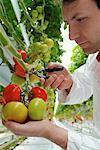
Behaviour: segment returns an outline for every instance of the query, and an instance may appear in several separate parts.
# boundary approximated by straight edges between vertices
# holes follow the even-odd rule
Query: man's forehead
[[[67,18],[69,20],[73,18],[78,15],[84,14],[88,13],[86,14],[89,14],[89,11],[87,10],[89,10],[91,6],[89,5],[91,4],[89,0],[76,0],[73,2],[69,4],[71,5],[65,5],[67,4],[63,5],[63,15],[65,19]]]
[[[81,13],[81,8],[79,11],[79,7],[78,9],[79,5],[78,1],[80,0],[76,0],[76,1],[72,3],[69,5],[63,5],[63,17],[66,19],[67,18],[71,19],[69,18],[73,16],[73,15],[77,15]]]

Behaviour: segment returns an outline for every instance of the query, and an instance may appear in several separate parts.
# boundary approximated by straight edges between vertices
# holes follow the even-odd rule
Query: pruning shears
[[[41,78],[48,79],[49,77],[49,75],[47,73],[58,71],[61,71],[65,68],[61,66],[62,67],[56,67],[49,69],[51,68],[43,68],[39,70],[34,70],[34,68],[32,74],[34,74]]]

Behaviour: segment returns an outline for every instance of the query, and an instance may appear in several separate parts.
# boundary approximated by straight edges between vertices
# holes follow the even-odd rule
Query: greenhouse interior
[[[79,150],[100,150],[100,0],[91,1],[93,0],[18,0],[0,0],[0,150]]]

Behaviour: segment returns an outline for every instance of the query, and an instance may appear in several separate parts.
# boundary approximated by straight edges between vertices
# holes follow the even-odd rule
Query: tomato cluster
[[[28,93],[28,106],[25,105],[25,102],[22,101],[21,93],[23,92],[21,88],[16,84],[9,84],[3,89],[4,107],[3,105],[2,115],[4,120],[14,120],[14,121],[22,123],[26,121],[29,116],[30,120],[40,120],[44,118],[44,114],[45,114],[47,107],[46,109],[47,99],[47,95],[46,91],[42,88],[38,87],[39,86],[32,87]],[[31,93],[31,97],[30,95]]]

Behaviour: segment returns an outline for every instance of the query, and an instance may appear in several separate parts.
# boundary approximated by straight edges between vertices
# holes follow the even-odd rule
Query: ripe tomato
[[[46,103],[47,99],[47,94],[45,90],[37,86],[35,88],[34,86],[31,90],[31,92],[33,96],[33,98],[42,98]]]
[[[23,77],[27,76],[26,75],[26,72],[25,71],[22,67],[22,66],[17,63],[17,64],[14,65],[15,74],[18,76]]]
[[[17,49],[18,53],[20,53],[23,60],[27,59],[26,58],[26,52],[24,50],[18,49],[18,51]],[[18,64],[18,63],[14,57],[13,59],[16,64]]]
[[[20,101],[20,98],[21,90],[19,86],[15,84],[10,84],[4,88],[3,91],[3,96],[6,103],[10,102],[11,101]]]
[[[17,102],[13,101],[14,102],[10,102],[3,106],[2,111],[2,117],[5,121],[12,120],[10,121],[15,121],[20,123],[24,123],[26,121],[28,114],[28,110],[26,106],[22,103],[21,102]]]
[[[22,59],[25,60],[26,58],[26,52],[24,50],[18,49],[18,52],[22,55]]]

